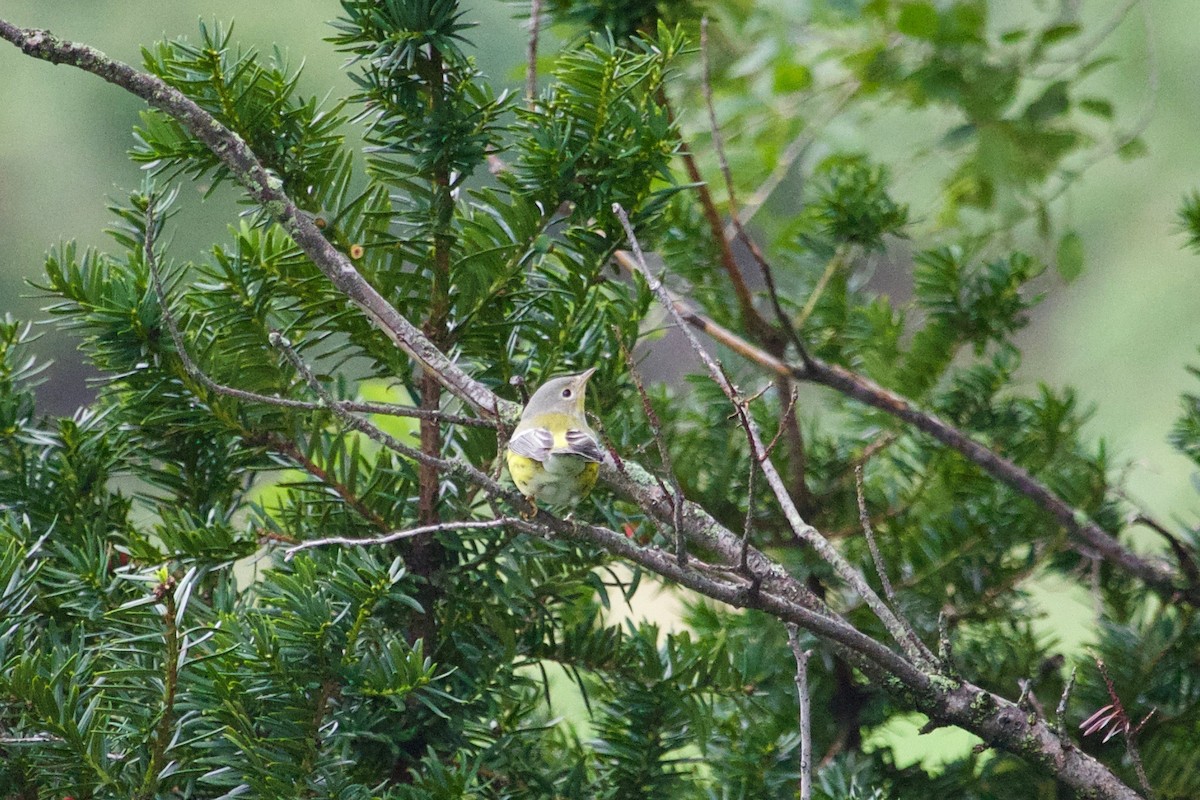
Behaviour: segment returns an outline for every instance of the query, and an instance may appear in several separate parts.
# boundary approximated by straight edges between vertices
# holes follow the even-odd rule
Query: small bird
[[[538,388],[526,405],[507,447],[506,462],[514,483],[535,508],[538,500],[553,506],[574,506],[588,494],[596,483],[603,455],[598,436],[587,423],[585,415],[586,386],[596,367],[578,374],[551,379]]]

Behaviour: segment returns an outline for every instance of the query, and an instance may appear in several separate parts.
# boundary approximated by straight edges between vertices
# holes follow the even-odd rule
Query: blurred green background
[[[1157,516],[1193,522],[1197,503],[1188,465],[1164,441],[1176,414],[1180,391],[1200,389],[1184,366],[1200,363],[1200,258],[1182,249],[1174,218],[1182,194],[1200,186],[1200,156],[1193,139],[1200,101],[1200,50],[1194,44],[1200,25],[1200,4],[1193,0],[1157,0],[1131,9],[1100,50],[1121,58],[1098,77],[1118,101],[1118,119],[1131,125],[1148,102],[1154,102],[1153,118],[1144,134],[1149,154],[1130,163],[1113,157],[1092,168],[1060,202],[1059,209],[1083,237],[1087,261],[1083,276],[1067,286],[1056,278],[1045,281],[1048,296],[1023,336],[1025,381],[1077,386],[1084,403],[1098,405],[1091,431],[1107,439],[1118,462],[1131,462],[1128,486]],[[6,44],[0,50],[0,216],[0,309],[23,319],[42,319],[44,302],[26,282],[38,279],[46,248],[70,238],[88,246],[105,246],[106,200],[120,198],[141,182],[140,170],[125,158],[141,103],[120,90],[73,69],[33,61]],[[139,48],[166,36],[195,35],[198,20],[235,21],[235,39],[266,52],[276,43],[295,65],[306,63],[302,89],[314,95],[349,93],[352,84],[338,69],[344,58],[323,41],[339,4],[330,0],[297,0],[251,4],[229,0],[163,3],[146,0],[6,0],[0,14],[18,25],[47,28],[133,63],[140,63]],[[524,36],[516,4],[483,0],[467,16],[482,24],[470,32],[483,71],[507,85],[519,88]],[[78,363],[70,336],[47,329],[39,353],[57,362],[39,398],[46,413],[70,413],[89,396],[87,371]],[[226,190],[205,203],[188,203],[174,227],[174,258],[198,258],[242,210]],[[1045,11],[1051,2],[1012,3],[993,1],[993,16],[998,27],[1031,9]],[[1085,25],[1099,26],[1127,3],[1081,2]],[[858,133],[863,149],[886,148],[886,131],[870,128]],[[199,199],[204,187],[185,186],[184,193]],[[804,3],[794,0],[798,20]]]

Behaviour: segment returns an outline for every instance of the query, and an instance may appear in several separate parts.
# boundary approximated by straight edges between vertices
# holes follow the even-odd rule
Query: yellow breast
[[[598,479],[599,464],[568,454],[550,456],[546,464],[506,450],[506,462],[513,482],[521,493],[532,500],[558,506],[574,505],[588,495]]]

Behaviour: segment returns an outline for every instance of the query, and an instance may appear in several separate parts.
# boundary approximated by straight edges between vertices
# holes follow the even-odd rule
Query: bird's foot
[[[525,521],[529,521],[536,517],[538,510],[535,499],[531,496],[526,496],[525,498],[529,505],[528,509],[523,510],[519,512],[519,516]]]

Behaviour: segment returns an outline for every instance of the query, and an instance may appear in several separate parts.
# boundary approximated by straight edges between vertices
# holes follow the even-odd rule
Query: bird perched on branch
[[[514,483],[535,507],[538,501],[555,506],[574,506],[590,492],[596,482],[603,453],[598,436],[586,422],[585,403],[587,382],[597,369],[593,368],[578,374],[551,379],[538,388],[526,405],[507,447],[506,462]]]

